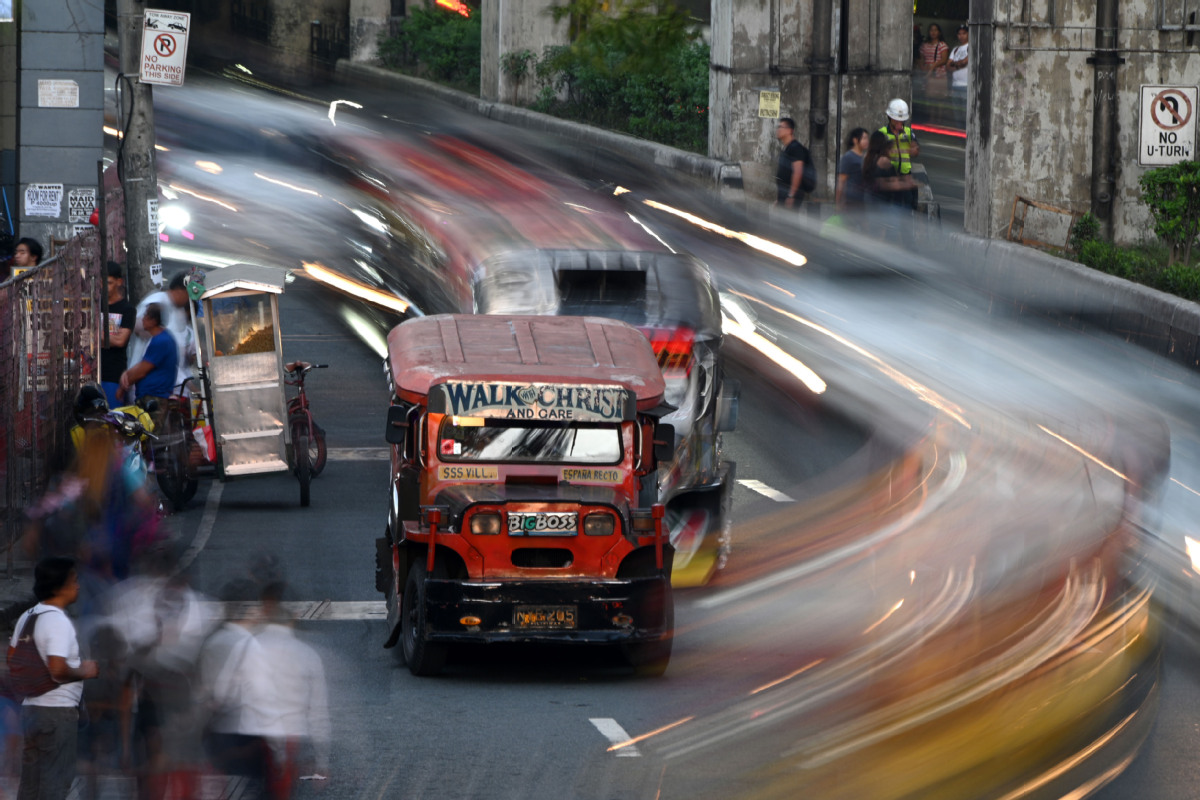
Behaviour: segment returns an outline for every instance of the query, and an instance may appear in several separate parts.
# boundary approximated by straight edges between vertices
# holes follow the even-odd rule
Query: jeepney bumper
[[[667,576],[603,581],[523,581],[469,582],[429,579],[426,584],[426,640],[443,642],[570,642],[599,644],[659,640],[672,634],[673,614],[670,582]]]

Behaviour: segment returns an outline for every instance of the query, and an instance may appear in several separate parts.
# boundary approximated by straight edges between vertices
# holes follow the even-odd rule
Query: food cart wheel
[[[310,506],[310,488],[312,476],[311,465],[309,459],[309,439],[307,433],[301,433],[294,437],[295,472],[300,485],[300,506],[305,507]]]
[[[426,641],[424,637],[426,617],[425,585],[427,572],[424,558],[417,558],[410,568],[401,600],[401,644],[403,655],[411,673],[417,676],[434,676],[441,672],[447,654],[445,645]]]

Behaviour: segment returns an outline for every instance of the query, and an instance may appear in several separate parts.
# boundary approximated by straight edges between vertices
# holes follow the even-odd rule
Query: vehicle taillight
[[[695,336],[691,328],[679,327],[674,329],[652,328],[642,328],[642,332],[649,339],[663,373],[668,377],[681,375],[686,376],[690,374],[694,358],[693,349]]]

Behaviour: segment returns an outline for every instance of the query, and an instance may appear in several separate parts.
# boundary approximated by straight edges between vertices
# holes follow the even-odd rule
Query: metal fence
[[[5,571],[10,578],[14,572],[15,546],[22,534],[24,509],[42,494],[53,471],[67,464],[74,399],[82,383],[98,381],[101,305],[104,282],[97,234],[93,232],[72,239],[55,256],[37,267],[0,284],[0,523],[0,546],[4,553]]]

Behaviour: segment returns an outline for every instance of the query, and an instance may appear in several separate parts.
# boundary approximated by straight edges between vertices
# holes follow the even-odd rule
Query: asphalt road
[[[329,433],[330,465],[314,484],[312,508],[299,508],[297,485],[284,475],[205,485],[191,508],[173,519],[196,556],[189,570],[198,589],[211,593],[245,570],[255,551],[274,552],[286,569],[292,601],[332,604],[319,613],[352,618],[304,621],[303,634],[324,653],[335,711],[335,754],[330,782],[300,789],[335,796],[652,797],[670,777],[651,749],[608,751],[612,741],[657,730],[804,663],[804,645],[778,633],[779,609],[769,604],[711,625],[712,616],[697,606],[702,592],[684,593],[677,611],[680,636],[665,680],[641,682],[604,654],[554,650],[459,652],[444,679],[416,680],[384,649],[373,589],[373,541],[382,529],[387,488],[381,439],[385,397],[379,359],[368,332],[334,299],[299,281],[284,294],[284,356],[334,364],[308,380],[314,411]],[[736,515],[745,525],[779,510],[778,494],[799,495],[812,477],[836,470],[880,433],[872,416],[882,407],[901,414],[883,429],[901,442],[920,415],[906,416],[913,399],[871,370],[838,357],[838,336],[954,401],[1069,415],[1080,409],[1153,409],[1169,418],[1175,456],[1162,519],[1173,534],[1192,530],[1189,497],[1197,473],[1194,376],[1105,338],[1085,339],[1012,318],[957,280],[952,265],[880,250],[870,259],[781,225],[714,210],[686,189],[658,184],[659,197],[702,213],[723,214],[726,226],[762,229],[811,256],[806,270],[791,269],[728,240],[699,232],[668,214],[643,212],[664,237],[710,262],[725,288],[750,296],[784,348],[842,377],[824,407],[799,406],[751,371],[743,371],[742,420],[726,444],[743,481],[735,493]],[[330,203],[339,192],[263,145],[230,149],[227,131],[215,123],[204,139],[176,142],[173,156],[161,156],[169,175],[198,182],[197,153],[254,177],[237,184],[237,212],[215,207],[195,223],[195,248],[293,266],[301,261],[352,257],[355,237],[350,209]],[[1177,646],[1167,660],[1163,713],[1145,754],[1102,797],[1191,798],[1189,748],[1197,738],[1193,713],[1200,696]],[[502,139],[505,132],[448,108],[426,109],[367,90],[353,95],[373,114],[386,104],[391,126],[465,126]],[[265,113],[268,103],[248,90],[217,87],[198,102],[209,118],[247,119],[238,108],[254,108],[256,129],[271,143],[289,122]],[[787,543],[750,537],[735,543],[733,562],[787,549]],[[725,766],[715,758],[691,779],[719,781]],[[833,336],[781,325],[788,314],[814,323]],[[324,110],[288,99],[294,112],[320,119]],[[926,149],[926,160],[955,157],[950,147]]]

